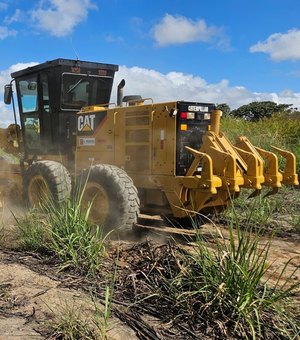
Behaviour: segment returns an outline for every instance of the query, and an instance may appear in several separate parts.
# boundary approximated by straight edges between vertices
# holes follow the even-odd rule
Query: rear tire
[[[91,167],[83,172],[79,177],[77,183],[80,190],[76,195],[82,194],[82,207],[87,208],[91,205],[90,209],[89,220],[93,223],[101,225],[106,229],[119,229],[123,231],[132,230],[133,225],[136,224],[139,211],[140,202],[138,196],[137,190],[132,180],[124,170],[112,165],[98,164]]]
[[[24,176],[24,195],[30,207],[38,207],[41,203],[45,204],[48,200],[52,200],[57,204],[58,204],[70,197],[71,187],[71,178],[66,168],[61,163],[54,161],[37,161],[29,167]]]

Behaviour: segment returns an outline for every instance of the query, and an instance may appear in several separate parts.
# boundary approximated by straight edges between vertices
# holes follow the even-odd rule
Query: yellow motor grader
[[[62,59],[56,59],[12,73],[12,82],[5,86],[4,100],[7,105],[12,102],[14,109],[13,81],[15,84],[21,129],[15,132],[22,154],[19,164],[1,165],[0,179],[5,182],[11,180],[18,184],[30,206],[36,205],[49,194],[59,203],[70,196],[74,186],[84,182],[84,202],[92,203],[91,220],[112,228],[129,228],[136,223],[139,212],[168,215],[177,218],[184,218],[188,212],[192,215],[197,213],[226,207],[232,197],[236,197],[242,188],[253,188],[253,196],[259,194],[263,186],[270,186],[270,194],[275,193],[282,184],[298,185],[295,156],[290,152],[274,148],[275,152],[285,159],[285,170],[279,170],[277,154],[252,146],[247,137],[239,137],[234,146],[220,130],[220,118],[222,113],[212,103],[177,101],[154,103],[151,98],[143,98],[139,96],[123,96],[124,80],[118,85],[117,104],[110,104],[110,97],[115,73],[118,69],[117,65]]]

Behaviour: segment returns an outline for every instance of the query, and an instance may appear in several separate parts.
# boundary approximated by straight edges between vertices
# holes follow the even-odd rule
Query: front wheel
[[[37,207],[41,204],[45,204],[52,200],[55,204],[59,204],[66,199],[70,197],[71,187],[71,181],[70,176],[66,168],[61,163],[54,161],[37,161],[31,165],[25,173],[24,178],[24,195],[30,207]]]
[[[89,220],[93,223],[101,225],[107,229],[131,230],[135,223],[136,225],[140,202],[138,196],[137,190],[132,180],[124,170],[112,165],[103,164],[99,164],[90,167],[82,173],[77,181],[79,185],[81,198],[81,204],[85,209],[89,209]]]

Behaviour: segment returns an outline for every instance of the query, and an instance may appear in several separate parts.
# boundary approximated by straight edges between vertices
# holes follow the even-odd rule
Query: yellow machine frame
[[[170,111],[176,109],[177,102],[170,102],[158,104],[145,104],[141,101],[125,107],[108,108],[97,106],[83,108],[78,114],[82,126],[78,129],[88,134],[78,134],[76,151],[75,164],[76,171],[82,170],[90,164],[113,164],[125,170],[132,179],[141,196],[142,208],[155,213],[170,213],[175,217],[185,217],[187,210],[191,212],[198,212],[206,208],[222,207],[227,205],[231,197],[236,197],[241,188],[253,189],[252,197],[259,194],[263,185],[271,188],[269,195],[274,194],[282,184],[291,185],[299,185],[298,178],[296,171],[296,160],[293,153],[273,147],[278,154],[285,159],[285,170],[279,170],[278,159],[276,154],[253,146],[246,137],[239,137],[234,146],[220,130],[220,121],[222,112],[218,110],[213,111],[211,115],[211,124],[202,139],[202,147],[198,150],[186,147],[195,158],[184,176],[176,176],[176,119],[170,117]],[[104,118],[100,124],[94,127],[92,121],[101,111]],[[200,163],[202,167],[201,175],[196,172]]]

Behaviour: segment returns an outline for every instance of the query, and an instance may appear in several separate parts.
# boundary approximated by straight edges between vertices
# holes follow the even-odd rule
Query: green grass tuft
[[[33,209],[33,210],[29,211],[25,216],[21,217],[17,217],[14,215],[15,220],[17,224],[19,246],[22,250],[29,251],[35,251],[44,252],[47,248],[48,238],[49,240],[48,230],[47,226],[45,222],[37,211]]]
[[[274,289],[267,285],[266,278],[269,274],[268,255],[271,243],[271,238],[264,246],[260,245],[260,234],[257,230],[254,234],[251,229],[247,230],[241,230],[238,225],[230,225],[229,230],[229,239],[214,237],[215,251],[210,250],[199,232],[195,247],[196,255],[191,254],[192,265],[182,281],[181,292],[176,298],[190,304],[190,309],[195,300],[202,303],[198,310],[202,316],[223,320],[224,324],[229,325],[233,335],[246,337],[250,335],[254,338],[257,336],[262,337],[273,329],[279,334],[283,332],[288,336],[290,335],[288,329],[295,335],[300,330],[295,321],[281,313],[282,307],[287,311],[289,304],[288,298],[292,296],[296,288],[300,287],[300,282],[287,287],[287,281],[293,277],[295,273],[292,273],[284,283],[277,281]],[[275,316],[276,322],[271,318],[266,322],[268,314]]]
[[[266,242],[260,243],[263,230],[241,227],[233,217],[225,237],[216,225],[216,232],[211,234],[209,244],[204,238],[196,221],[194,226],[197,231],[197,237],[193,249],[183,249],[179,246],[170,247],[162,252],[161,258],[154,257],[155,263],[147,265],[149,272],[143,267],[145,282],[140,285],[147,288],[147,293],[141,293],[137,298],[137,304],[145,304],[156,307],[165,318],[166,322],[171,321],[176,314],[176,323],[183,323],[197,335],[202,334],[209,335],[216,338],[258,338],[262,339],[279,338],[296,338],[300,333],[300,314],[294,296],[300,288],[300,282],[293,279],[298,274],[299,268],[295,268],[293,272],[287,273],[287,267],[292,259],[286,264],[281,273],[274,275],[278,278],[275,283],[270,281],[271,276],[269,258],[269,252],[272,241],[272,237]]]
[[[24,218],[15,218],[18,224],[20,245],[23,250],[38,251],[48,251],[55,255],[61,262],[61,270],[69,268],[83,275],[96,276],[100,269],[105,252],[105,245],[106,237],[101,226],[93,225],[88,221],[89,213],[89,207],[83,212],[80,208],[80,199],[73,198],[64,201],[58,206],[51,198],[45,205],[41,205],[39,211],[35,210],[30,211]]]
[[[51,322],[51,326],[52,332],[51,338],[56,339],[75,340],[88,339],[95,340],[97,339],[97,335],[94,328],[91,325],[92,321],[88,318],[84,319],[82,314],[82,310],[76,306],[67,306],[57,313],[55,320]]]
[[[77,202],[71,199],[66,201],[58,207],[54,204],[48,205],[45,209],[47,223],[50,229],[51,236],[50,240],[49,247],[63,263],[63,268],[70,267],[74,269],[81,274],[90,275],[96,275],[100,268],[105,250],[105,243],[106,237],[104,234],[101,226],[93,225],[88,221],[88,212],[84,213],[81,211],[80,206]]]

